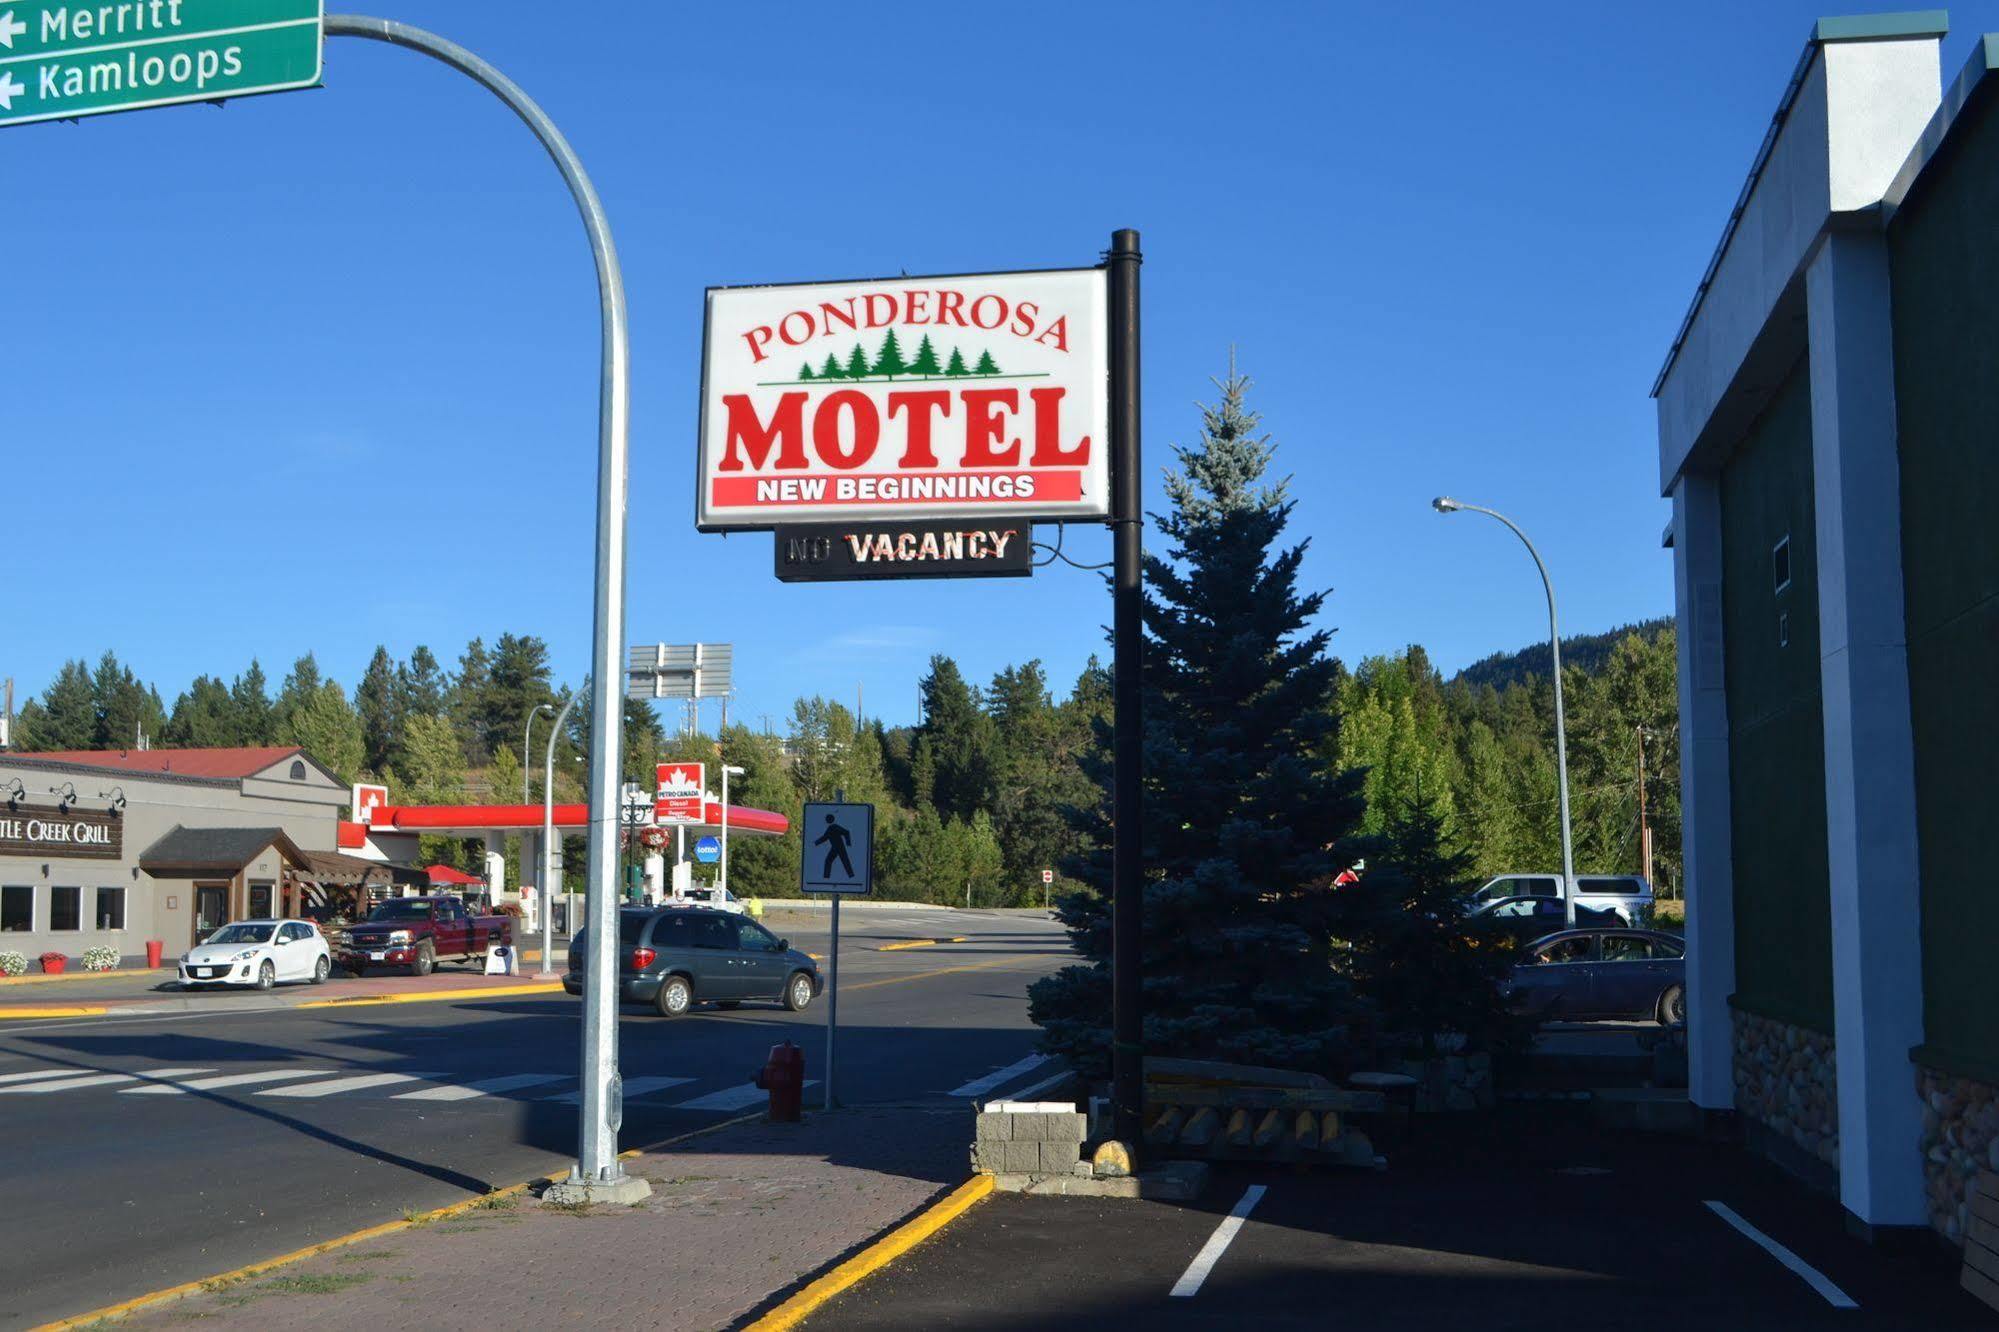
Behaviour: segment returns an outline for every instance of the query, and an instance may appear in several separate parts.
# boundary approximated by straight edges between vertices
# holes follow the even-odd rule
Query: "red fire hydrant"
[[[804,1078],[804,1060],[802,1048],[787,1040],[771,1048],[766,1064],[754,1075],[754,1085],[769,1092],[768,1119],[773,1122],[796,1122],[800,1121]]]

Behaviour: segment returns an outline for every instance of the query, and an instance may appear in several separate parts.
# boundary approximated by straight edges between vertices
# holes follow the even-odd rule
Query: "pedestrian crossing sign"
[[[871,804],[811,802],[804,805],[802,824],[801,891],[810,894],[870,895],[872,887],[872,836],[874,808]]]

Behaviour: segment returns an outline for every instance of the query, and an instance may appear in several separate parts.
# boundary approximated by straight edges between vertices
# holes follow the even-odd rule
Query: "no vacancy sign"
[[[1103,269],[1085,269],[852,282],[710,289],[707,298],[698,458],[697,525],[703,531],[761,529],[805,522],[987,518],[1012,522],[1099,519],[1109,514],[1107,287]]]

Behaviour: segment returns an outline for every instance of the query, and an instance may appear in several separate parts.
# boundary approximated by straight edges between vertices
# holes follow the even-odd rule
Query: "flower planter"
[[[58,954],[45,954],[39,959],[44,974],[54,975],[64,973],[68,957]]]

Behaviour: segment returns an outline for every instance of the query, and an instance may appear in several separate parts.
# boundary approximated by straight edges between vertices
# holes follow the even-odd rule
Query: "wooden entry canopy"
[[[306,865],[305,854],[280,827],[192,827],[178,825],[147,848],[138,858],[139,868],[151,877],[196,881],[196,888],[215,887],[224,890],[223,916],[228,920],[245,919],[251,914],[249,867],[271,849],[276,851],[282,869],[268,881],[272,896],[269,909],[273,916],[293,915],[290,887],[292,874]],[[195,920],[197,933],[203,922]]]

